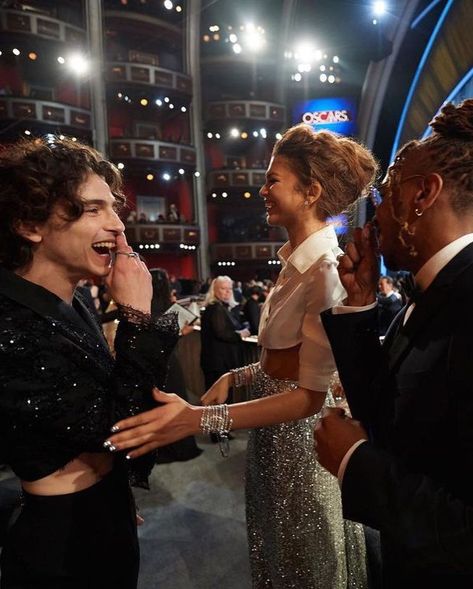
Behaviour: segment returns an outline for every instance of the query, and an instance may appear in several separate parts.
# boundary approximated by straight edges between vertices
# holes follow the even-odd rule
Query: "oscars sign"
[[[343,135],[354,135],[356,128],[356,106],[353,100],[342,98],[324,98],[305,101],[296,103],[293,110],[293,124],[304,123],[310,125],[318,130],[327,129]]]

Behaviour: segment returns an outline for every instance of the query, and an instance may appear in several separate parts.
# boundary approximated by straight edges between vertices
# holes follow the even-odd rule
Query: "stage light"
[[[179,5],[177,5],[175,9],[178,13],[182,12],[182,7]]]
[[[259,136],[259,132],[255,130],[252,134],[253,134],[253,137],[257,137]]]
[[[201,172],[197,171],[194,173],[194,176],[198,178],[199,176],[200,178],[200,173]]]
[[[232,43],[237,43],[238,39],[237,35],[234,33],[233,33],[229,35],[229,41]]]
[[[145,98],[143,98],[140,100],[140,104],[143,106],[147,106],[148,104],[148,100]]]
[[[282,134],[278,132],[277,134],[276,132],[275,138],[278,140],[282,138]]]
[[[57,57],[57,59],[58,63],[62,65],[63,63],[64,65],[65,61],[64,57],[61,56]]]
[[[233,50],[235,54],[240,54],[242,51],[242,47],[237,43],[236,42],[233,46]]]
[[[220,139],[221,137],[222,136],[218,133],[216,133],[215,136],[216,139]]]
[[[187,108],[184,106],[181,107],[181,112],[185,113],[186,111],[187,113]]]
[[[167,97],[164,97],[164,102],[169,103],[170,101],[169,97],[165,96]]]
[[[172,109],[170,110],[174,109],[174,104],[170,103],[169,104],[169,109]]]
[[[321,74],[319,78],[322,83],[325,83],[327,80],[327,75],[325,74]]]
[[[86,73],[89,69],[90,65],[86,58],[82,55],[78,53],[68,56],[67,63],[68,67],[77,75],[82,75]]]
[[[25,130],[24,133],[24,134],[28,136],[32,134],[31,133],[29,130]]]
[[[329,75],[328,78],[328,82],[332,84],[335,82],[335,76],[333,75]]]
[[[334,57],[333,55],[333,62],[335,63],[339,63],[339,58],[336,54]]]
[[[259,132],[262,138],[266,139],[267,137],[267,130],[265,128],[261,128]]]
[[[244,132],[241,133],[241,138],[243,139],[247,139],[248,137],[248,133],[244,131]]]
[[[183,168],[179,168],[178,172],[180,175],[184,175],[185,174],[185,170]]]
[[[15,47],[12,51],[12,52],[15,56],[19,56],[20,54],[20,50],[16,48]]]
[[[155,102],[156,105],[160,107],[160,105],[161,107],[163,103],[161,99],[156,99]]]
[[[34,52],[30,52],[28,55],[29,59],[33,61],[37,60],[37,54]]]
[[[154,178],[154,174],[150,173],[149,172],[146,176],[146,178],[148,181],[152,181]]]
[[[301,73],[297,72],[299,73],[294,74],[293,78],[296,82],[300,82],[302,80],[302,76]]]
[[[171,179],[171,175],[168,173],[166,172],[162,174],[162,179],[166,181],[170,181]]]
[[[238,137],[239,137],[240,133],[238,129],[236,128],[232,128],[230,131],[230,136],[235,138]]]
[[[245,192],[243,196],[245,196],[243,197],[247,199],[251,198],[251,193],[247,191],[248,192]]]
[[[386,6],[386,2],[382,1],[383,0],[379,0],[373,3],[373,14],[377,16],[379,16],[383,15],[386,11],[387,7]]]
[[[170,0],[165,0],[163,4],[166,9],[168,10],[172,10],[173,6],[173,2]]]
[[[213,136],[212,132],[208,132],[207,134],[207,138],[212,139],[213,137]]]
[[[228,194],[227,192],[222,192],[222,196],[223,198],[227,198]]]
[[[117,168],[121,170],[124,169],[125,165],[124,167],[124,163],[120,162],[117,164]]]

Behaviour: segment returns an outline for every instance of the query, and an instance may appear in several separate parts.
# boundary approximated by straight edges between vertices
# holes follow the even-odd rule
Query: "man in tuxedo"
[[[473,100],[467,100],[458,107],[448,104],[431,123],[434,132],[427,140],[409,142],[400,152],[381,187],[382,201],[377,210],[374,225],[355,231],[354,241],[340,261],[339,273],[347,292],[346,306],[327,311],[322,318],[329,336],[353,418],[338,408],[327,409],[316,427],[316,450],[321,464],[339,478],[345,517],[380,530],[383,565],[383,588],[473,588],[473,345]],[[382,347],[379,343],[375,292],[377,280],[376,228],[379,234],[379,247],[390,270],[409,269],[415,276],[417,293],[389,329]]]
[[[391,323],[397,314],[401,309],[403,305],[400,296],[397,296],[393,287],[394,286],[393,279],[389,276],[381,276],[378,283],[378,292],[377,296],[378,310],[379,332],[381,336],[385,335]]]

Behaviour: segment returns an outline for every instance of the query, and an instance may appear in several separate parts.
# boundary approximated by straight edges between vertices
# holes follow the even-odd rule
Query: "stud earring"
[[[304,205],[306,206],[310,206],[308,205],[310,204],[308,200],[307,199],[304,201]]]
[[[415,208],[414,212],[416,216],[420,217],[422,216],[424,211],[422,209],[416,208]]]

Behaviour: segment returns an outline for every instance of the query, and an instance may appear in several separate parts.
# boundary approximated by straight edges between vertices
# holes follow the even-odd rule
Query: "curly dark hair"
[[[109,186],[119,206],[124,205],[125,199],[122,189],[122,177],[118,169],[93,148],[79,142],[48,136],[47,139],[40,138],[32,140],[23,139],[14,144],[7,146],[0,153],[0,265],[11,270],[23,267],[32,260],[32,244],[18,233],[18,225],[41,225],[49,219],[56,205],[60,204],[64,209],[66,221],[71,222],[78,219],[83,214],[83,204],[78,196],[79,187],[91,172],[101,176]]]
[[[299,189],[303,192],[310,190],[314,182],[320,183],[322,190],[321,197],[317,203],[317,214],[322,220],[339,214],[347,209],[361,196],[365,194],[377,175],[378,165],[374,157],[369,150],[355,140],[325,130],[317,131],[307,124],[301,123],[287,130],[274,146],[272,155],[286,158],[299,181]]]
[[[445,187],[450,191],[451,204],[454,211],[458,214],[469,212],[473,209],[473,99],[468,99],[456,106],[452,103],[446,104],[439,113],[429,124],[433,131],[431,135],[423,140],[411,140],[402,147],[398,154],[396,159],[404,159],[408,153],[415,152],[425,161],[426,172],[438,172],[443,178]]]

